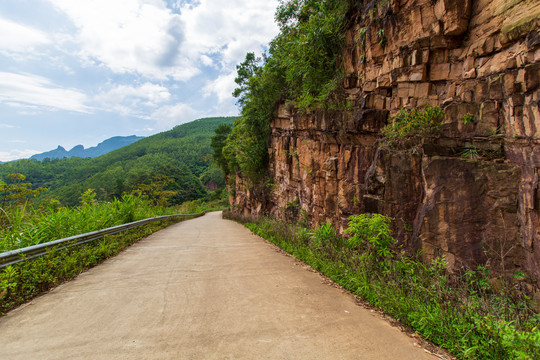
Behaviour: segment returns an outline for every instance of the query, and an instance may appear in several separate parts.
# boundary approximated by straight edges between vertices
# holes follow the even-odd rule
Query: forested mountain
[[[77,157],[84,158],[94,158],[131,144],[145,137],[143,137],[133,135],[131,136],[118,136],[107,139],[100,143],[96,146],[85,149],[83,145],[78,145],[67,151],[64,147],[60,146],[53,150],[31,156],[30,159],[43,160],[47,158],[52,159]]]
[[[40,195],[40,199],[53,198],[68,206],[77,205],[81,194],[89,188],[95,189],[98,200],[108,200],[133,190],[141,184],[150,184],[161,176],[172,180],[166,188],[177,193],[168,202],[175,204],[204,197],[209,193],[204,185],[211,180],[220,185],[224,184],[222,171],[210,162],[212,150],[210,144],[215,128],[222,124],[232,124],[235,117],[218,117],[201,119],[177,126],[171,130],[147,137],[134,143],[96,158],[82,158],[46,159],[41,162],[33,159],[27,159],[6,163],[0,165],[0,179],[11,173],[20,173],[26,176],[26,181],[31,182],[34,187],[44,187],[50,190]]]

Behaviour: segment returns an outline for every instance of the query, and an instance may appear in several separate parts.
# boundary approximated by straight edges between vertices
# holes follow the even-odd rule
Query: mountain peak
[[[112,151],[131,144],[143,138],[139,136],[132,135],[130,136],[116,136],[103,141],[96,146],[85,149],[83,145],[75,145],[70,151],[66,151],[65,148],[59,145],[55,150],[33,155],[29,158],[41,161],[47,158],[51,159],[76,157],[85,158],[92,158],[100,156]]]
[[[72,151],[76,151],[85,150],[84,146],[79,144],[79,145],[74,146],[70,151],[70,152]]]

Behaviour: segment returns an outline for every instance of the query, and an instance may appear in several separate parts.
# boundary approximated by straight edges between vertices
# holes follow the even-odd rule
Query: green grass
[[[393,317],[407,325],[427,339],[448,350],[457,357],[464,359],[540,359],[540,316],[533,311],[533,306],[524,294],[513,290],[514,283],[505,282],[501,288],[496,288],[491,285],[488,267],[465,271],[461,275],[447,273],[444,258],[438,258],[429,264],[425,264],[413,258],[405,256],[391,236],[388,226],[390,220],[380,215],[351,217],[347,239],[337,236],[331,225],[323,224],[314,231],[270,219],[246,219],[228,213],[228,217],[243,222],[250,230],[272,242]]]
[[[85,204],[74,208],[60,207],[58,203],[53,201],[37,208],[29,203],[15,206],[5,209],[6,213],[0,214],[0,252],[7,251],[102,229],[147,218],[174,213],[174,209],[153,206],[147,201],[132,195],[124,195],[121,199],[100,203],[91,200]]]
[[[46,255],[37,258],[12,265],[0,270],[0,314],[4,314],[8,311],[59,284],[73,278],[85,270],[98,264],[107,258],[116,254],[128,246],[158,230],[182,220],[177,218],[154,223],[111,236],[106,236],[102,239],[82,245],[56,251],[51,251]]]

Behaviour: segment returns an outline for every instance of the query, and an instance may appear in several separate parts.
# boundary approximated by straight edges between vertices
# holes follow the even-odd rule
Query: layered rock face
[[[360,2],[347,30],[347,45],[343,53],[346,76],[343,86],[348,102],[348,109],[301,114],[281,107],[273,123],[269,146],[271,183],[264,188],[251,188],[238,177],[236,194],[230,198],[235,210],[257,215],[269,214],[278,218],[305,217],[314,225],[330,220],[342,232],[350,215],[367,212],[384,214],[392,217],[398,239],[410,254],[422,249],[425,260],[444,254],[451,268],[470,267],[489,261],[493,270],[510,273],[519,270],[540,281],[540,3],[536,0],[396,0]],[[380,135],[380,131],[400,108],[416,108],[437,105],[446,111],[446,117],[438,136],[411,139],[389,146]]]

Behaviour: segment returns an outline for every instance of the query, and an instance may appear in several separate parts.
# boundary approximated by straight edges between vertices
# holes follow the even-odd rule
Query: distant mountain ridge
[[[96,146],[85,149],[83,145],[77,145],[68,151],[63,147],[59,145],[56,149],[31,156],[30,159],[34,159],[42,162],[45,158],[53,159],[77,157],[84,158],[94,158],[108,153],[133,143],[144,138],[144,137],[132,135],[133,136],[118,136],[107,139],[100,143]]]
[[[130,193],[141,184],[150,184],[157,179],[164,177],[174,180],[165,188],[177,194],[168,200],[170,205],[178,204],[211,196],[214,183],[222,187],[225,183],[221,169],[211,162],[212,149],[210,140],[215,134],[215,129],[222,124],[227,124],[232,126],[237,117],[214,117],[201,119],[179,125],[170,130],[146,137],[131,144],[94,158],[84,158],[74,157],[42,162],[34,159],[26,159],[0,164],[0,180],[5,179],[8,174],[20,173],[26,176],[26,182],[32,183],[34,188],[43,187],[49,190],[40,196],[41,200],[50,199],[58,200],[63,206],[77,206],[80,202],[81,194],[90,189],[95,189],[97,201],[106,201],[121,197],[126,193]]]

